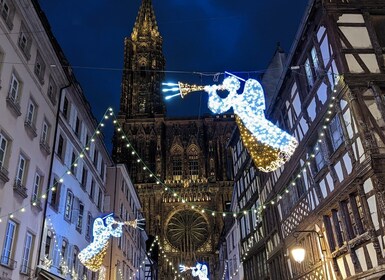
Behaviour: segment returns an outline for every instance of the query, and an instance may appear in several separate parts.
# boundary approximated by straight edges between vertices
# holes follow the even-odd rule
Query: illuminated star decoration
[[[179,271],[182,273],[187,271],[188,270],[192,270],[192,276],[194,277],[198,277],[199,279],[200,280],[209,280],[208,275],[208,268],[206,264],[203,264],[198,262],[195,267],[188,267],[184,265],[179,265]]]
[[[130,221],[120,222],[117,221],[112,217],[113,213],[112,213],[102,218],[96,218],[93,225],[93,242],[91,243],[78,254],[78,257],[81,263],[89,269],[95,272],[101,268],[103,261],[105,255],[106,255],[110,237],[121,237],[122,233],[122,226],[126,225],[143,230],[142,226],[144,225],[144,219]]]
[[[231,76],[225,78],[222,85],[200,86],[180,83],[176,84],[165,84],[168,86],[178,86],[165,91],[179,91],[178,95],[183,97],[193,91],[205,90],[209,94],[208,108],[215,114],[223,113],[232,108],[236,116],[236,122],[240,131],[242,141],[249,152],[257,168],[264,172],[270,172],[275,170],[287,162],[294,152],[298,144],[296,139],[266,119],[264,114],[265,106],[265,102],[264,93],[262,87],[258,81],[254,79],[248,79],[245,83],[243,94],[238,94],[237,91],[240,87],[240,80],[245,81],[229,73]],[[226,98],[222,98],[217,94],[217,90],[227,90],[229,93]],[[168,99],[177,95],[171,95]]]

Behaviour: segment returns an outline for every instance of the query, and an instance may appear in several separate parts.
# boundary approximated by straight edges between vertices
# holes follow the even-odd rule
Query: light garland
[[[164,190],[171,193],[182,201],[182,197],[178,196],[178,194],[169,187],[159,178],[149,168],[140,157],[129,141],[114,113],[112,108],[108,108],[103,116],[103,119],[113,118],[113,124],[117,126],[116,131],[122,134],[121,138],[126,142],[126,147],[132,149],[132,154],[138,157],[139,163],[143,164],[145,168],[149,173],[149,176],[156,178],[156,184],[161,185]],[[299,172],[283,191],[276,196],[265,203],[260,205],[258,209],[253,208],[245,210],[248,212],[255,212],[259,217],[267,205],[278,202],[288,193],[290,188],[296,185],[296,180],[301,177],[301,172],[306,172],[306,168],[314,158],[315,157],[314,152],[307,155],[307,159],[304,163],[304,167]],[[327,129],[327,125],[330,121],[330,116],[334,107],[332,103],[336,98],[336,89],[334,89],[333,94],[329,100],[329,109],[321,129]],[[7,217],[13,217],[17,213],[25,211],[27,205],[24,206],[12,212],[2,216],[0,216],[0,222],[2,222],[2,218]],[[217,211],[218,214],[222,214],[225,217],[231,214],[235,219],[240,215],[244,215],[243,211],[235,212],[221,212]],[[94,134],[91,138],[90,142],[95,142],[95,136],[100,134],[99,128],[105,125],[101,122],[100,122]],[[192,209],[196,208],[201,209],[204,211],[210,212],[215,214],[215,211],[208,209],[204,209],[200,206],[196,206],[189,202],[185,204],[190,205]],[[55,191],[57,186],[53,185],[39,199],[46,199],[48,195],[49,190]],[[84,151],[89,151],[89,144],[88,142],[81,154],[84,155]],[[321,142],[325,135],[321,133],[320,134],[317,142]],[[339,75],[335,75],[337,78],[335,84],[336,86],[341,79]],[[66,174],[71,174],[69,167]],[[58,180],[62,181],[65,174]],[[76,163],[78,159],[76,159],[72,165]]]
[[[83,148],[80,152],[77,158],[75,158],[73,162],[71,162],[70,166],[66,166],[67,171],[62,174],[57,182],[47,188],[46,192],[44,192],[34,200],[27,204],[23,205],[19,208],[7,214],[0,216],[0,223],[2,222],[2,218],[8,217],[13,218],[15,214],[20,213],[24,213],[29,205],[31,205],[35,207],[38,206],[40,201],[47,199],[48,195],[50,191],[55,192],[57,189],[57,185],[64,182],[65,175],[72,175],[71,168],[78,166],[78,161],[83,158],[86,153],[89,149],[91,143],[96,141],[95,139],[99,137],[101,127],[104,127],[104,122],[100,121],[90,139]],[[113,116],[113,110],[110,106],[105,112],[101,120],[109,119],[109,116]],[[81,182],[75,177],[75,178],[81,185]]]
[[[72,279],[77,279],[77,275],[73,275],[76,273],[75,268],[71,270],[66,262],[59,246],[52,220],[48,215],[46,225],[48,229],[52,232],[53,236],[53,240],[55,249],[58,253],[60,258],[59,268],[62,275],[66,275],[70,274],[72,277]],[[50,269],[53,263],[53,260],[51,259],[46,255],[44,258],[43,262],[43,266],[48,270]]]
[[[178,271],[174,266],[172,262],[168,258],[165,251],[164,251],[162,246],[159,241],[159,237],[157,235],[154,241],[157,243],[157,244],[159,248],[159,257],[164,257],[162,258],[166,261],[166,265],[169,265],[174,273],[174,277],[177,278],[182,278],[182,280],[184,279],[180,273],[178,273]],[[152,247],[149,251],[150,252],[152,251]]]

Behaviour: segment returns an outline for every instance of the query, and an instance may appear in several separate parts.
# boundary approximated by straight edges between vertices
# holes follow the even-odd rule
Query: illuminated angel
[[[117,237],[121,237],[122,233],[122,227],[123,223],[120,223],[114,220],[113,216],[108,216],[103,219],[101,218],[96,218],[93,225],[93,242],[91,243],[78,254],[78,257],[82,264],[92,271],[98,271],[102,265],[105,254],[106,255],[110,237],[112,236]]]
[[[180,265],[179,268],[181,273],[187,271],[187,270],[191,270],[192,272],[192,276],[194,277],[198,277],[199,279],[200,280],[209,280],[208,275],[208,269],[207,265],[203,264],[202,264],[198,262],[195,267],[187,267],[183,265]]]
[[[245,83],[243,94],[238,94],[237,91],[240,87],[240,82],[235,76],[230,76],[225,78],[222,85],[205,86],[204,89],[209,95],[208,107],[212,112],[217,114],[225,112],[232,108],[236,116],[236,122],[240,131],[242,141],[250,153],[257,168],[264,172],[268,172],[273,171],[285,163],[291,156],[294,152],[298,144],[296,139],[266,119],[264,114],[265,104],[264,93],[262,87],[258,81],[253,79],[248,79]],[[226,98],[222,98],[217,94],[217,90],[222,90],[224,89],[230,92]]]

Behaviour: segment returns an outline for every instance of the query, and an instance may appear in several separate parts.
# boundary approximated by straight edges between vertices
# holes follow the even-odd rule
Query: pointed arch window
[[[178,181],[182,180],[183,172],[183,159],[182,154],[183,156],[183,151],[182,147],[178,146],[176,146],[172,151],[172,172],[173,180]]]
[[[189,174],[190,178],[194,181],[195,181],[198,179],[199,175],[199,165],[198,148],[194,145],[193,145],[189,147],[188,152],[188,158]]]

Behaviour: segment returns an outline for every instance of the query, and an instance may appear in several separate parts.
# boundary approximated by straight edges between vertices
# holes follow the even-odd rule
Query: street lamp
[[[292,256],[296,262],[301,263],[304,259],[306,254],[306,250],[296,242],[297,243],[296,245],[291,251]],[[294,231],[293,236],[297,239],[299,235],[299,233],[314,233],[318,236],[321,248],[322,253],[324,250],[322,249],[321,238],[323,238],[323,235],[318,232],[314,230],[301,230],[303,231],[297,230],[299,231]]]
[[[299,263],[302,263],[303,259],[304,260],[306,252],[304,248],[302,246],[296,245],[291,251],[291,253],[295,261]]]

